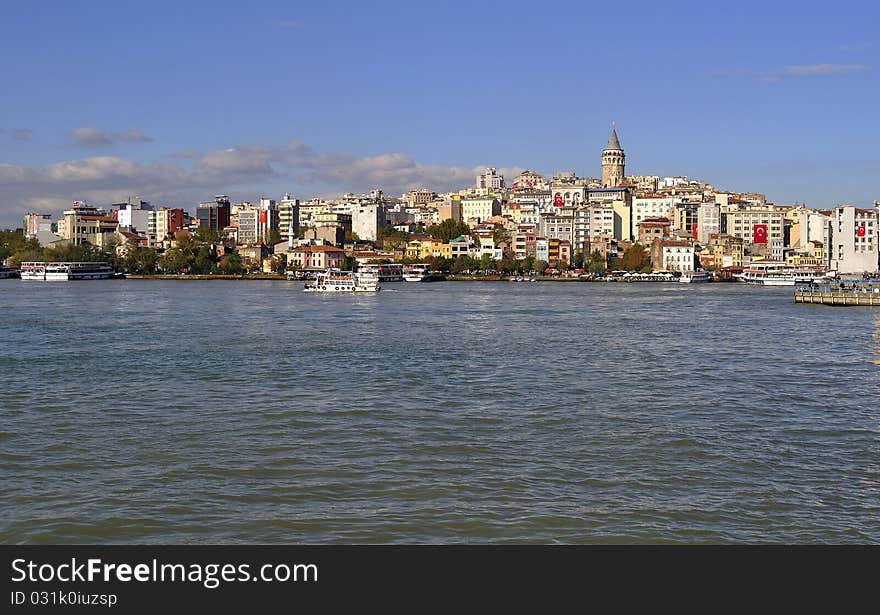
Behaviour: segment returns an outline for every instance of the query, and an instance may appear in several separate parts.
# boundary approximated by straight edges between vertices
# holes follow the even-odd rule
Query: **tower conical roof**
[[[611,132],[605,150],[622,150],[616,131],[616,127],[614,123],[612,123]]]

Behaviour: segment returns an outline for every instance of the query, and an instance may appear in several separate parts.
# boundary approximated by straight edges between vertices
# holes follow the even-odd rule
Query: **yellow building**
[[[451,258],[451,247],[449,243],[444,243],[426,236],[415,236],[407,243],[406,257],[412,259],[426,259],[432,257],[438,257]]]

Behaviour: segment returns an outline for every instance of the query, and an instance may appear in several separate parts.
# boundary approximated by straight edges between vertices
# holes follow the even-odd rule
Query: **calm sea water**
[[[880,542],[880,310],[795,305],[790,290],[734,285],[438,283],[418,285],[388,284],[379,295],[321,296],[302,292],[300,283],[116,281],[42,284],[0,280],[0,543],[37,543],[610,542]]]

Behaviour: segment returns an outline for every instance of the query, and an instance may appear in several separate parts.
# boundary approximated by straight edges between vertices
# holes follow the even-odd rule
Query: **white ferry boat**
[[[10,278],[16,276],[19,272],[18,270],[7,266],[0,265],[0,279],[5,279]]]
[[[710,282],[712,278],[709,273],[703,270],[698,271],[683,271],[679,278],[679,283],[699,283]]]
[[[114,276],[114,271],[107,262],[26,262],[21,264],[21,279],[25,281],[57,281],[80,280],[109,279]]]
[[[836,279],[836,272],[821,267],[809,266],[789,266],[782,262],[761,262],[752,264],[735,277],[738,281],[752,284],[770,286],[793,286],[801,284],[806,284],[827,282]]]
[[[398,263],[390,263],[386,264],[367,264],[359,265],[358,270],[358,276],[365,280],[372,279],[378,282],[398,282],[403,281],[403,265]]]
[[[332,269],[316,275],[314,280],[306,282],[304,291],[311,292],[345,293],[356,292],[376,292],[380,290],[378,282],[373,279],[364,279],[357,273]]]
[[[419,264],[405,265],[403,268],[403,279],[407,282],[428,282],[441,280],[445,280],[445,276],[441,273],[436,271],[432,271],[429,264]]]

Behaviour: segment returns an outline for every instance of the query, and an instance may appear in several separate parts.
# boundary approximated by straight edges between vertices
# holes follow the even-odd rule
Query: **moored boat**
[[[25,281],[65,281],[106,279],[113,278],[114,272],[107,262],[23,262],[21,266],[21,279]]]
[[[318,273],[313,281],[307,281],[303,291],[310,292],[345,293],[360,292],[376,292],[380,290],[378,282],[370,278],[363,278],[359,274],[349,271],[343,271],[334,269],[330,269],[322,273]]]
[[[823,267],[813,266],[789,266],[782,262],[768,262],[753,263],[744,269],[742,273],[735,276],[738,281],[750,284],[770,286],[790,286],[829,282],[837,279],[837,272]]]
[[[679,280],[680,283],[699,283],[710,282],[712,278],[709,273],[703,270],[697,271],[682,271]]]
[[[0,279],[5,279],[14,277],[18,276],[20,270],[2,265],[0,265]]]
[[[407,282],[428,282],[444,280],[446,279],[445,275],[438,271],[434,271],[430,269],[430,264],[419,264],[405,265],[403,268],[403,279]]]

